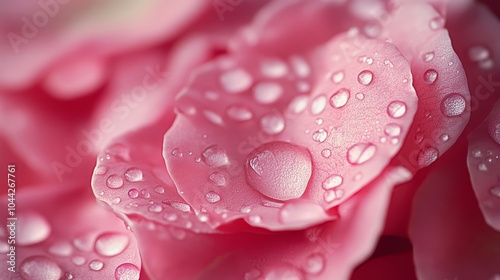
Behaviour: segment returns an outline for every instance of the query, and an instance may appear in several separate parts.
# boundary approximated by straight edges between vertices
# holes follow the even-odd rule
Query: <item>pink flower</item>
[[[0,274],[5,279],[461,279],[499,279],[500,239],[500,102],[497,93],[500,75],[497,30],[499,21],[486,6],[465,0],[446,5],[445,1],[284,1],[207,1],[115,3],[52,0],[11,7],[8,16],[2,17],[3,32],[0,56],[7,70],[0,80],[0,106],[6,117],[1,119],[4,176],[10,179],[3,201],[8,226],[0,231],[2,259],[9,265]]]

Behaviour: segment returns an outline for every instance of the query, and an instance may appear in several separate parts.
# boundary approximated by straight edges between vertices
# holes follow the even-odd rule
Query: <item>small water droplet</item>
[[[494,186],[491,188],[490,189],[490,193],[495,196],[499,198],[500,198],[500,185],[498,186]]]
[[[466,102],[465,98],[461,95],[457,93],[451,93],[444,97],[441,103],[441,110],[444,115],[450,117],[459,116],[463,113],[464,113],[466,106]]]
[[[229,163],[229,160],[226,153],[223,148],[217,145],[212,145],[205,149],[202,154],[202,158],[205,164],[209,166],[214,168],[226,165]]]
[[[424,81],[428,84],[432,84],[437,80],[438,76],[438,75],[437,71],[433,69],[428,69],[424,74]]]
[[[222,173],[218,172],[213,172],[209,177],[212,182],[217,186],[225,186],[226,184],[226,179],[224,175]]]
[[[345,75],[343,71],[337,71],[332,74],[331,79],[333,83],[338,84],[342,82],[344,78],[344,74]]]
[[[323,181],[322,185],[323,189],[327,190],[330,189],[338,187],[343,183],[343,178],[339,175],[331,175],[324,181]]]
[[[321,155],[326,158],[329,158],[331,155],[331,150],[329,149],[324,149],[321,151]]]
[[[220,195],[212,191],[209,192],[205,194],[205,199],[210,203],[215,203],[220,201],[221,199]]]
[[[89,263],[89,268],[94,271],[99,271],[104,267],[104,263],[102,261],[98,260],[94,260]]]
[[[315,121],[316,124],[318,125],[322,125],[323,123],[323,119],[321,118],[317,118]]]
[[[326,261],[324,257],[321,253],[313,253],[306,258],[305,262],[302,266],[305,272],[311,275],[319,275],[323,270],[325,266]]]
[[[110,188],[114,189],[121,188],[123,185],[123,180],[121,176],[115,175],[110,175],[107,180],[107,186]]]
[[[141,170],[137,168],[131,168],[127,170],[125,174],[125,179],[130,182],[134,182],[141,181],[143,178],[143,174]]]
[[[473,149],[471,153],[473,157],[478,158],[482,157],[482,152],[480,150],[476,149]]]
[[[86,259],[82,256],[74,256],[72,259],[73,264],[74,264],[78,266],[79,266],[83,265],[86,261]]]
[[[339,90],[331,96],[329,101],[331,106],[335,108],[340,108],[346,105],[350,97],[350,91],[344,88],[343,88]]]
[[[309,76],[310,72],[310,68],[308,64],[302,57],[295,55],[291,57],[290,58],[290,62],[294,71],[298,77],[304,77],[302,78]]]
[[[98,166],[97,168],[96,166],[95,173],[97,175],[103,175],[107,172],[107,168],[104,166]]]
[[[175,157],[181,158],[183,157],[183,153],[181,152],[180,151],[178,148],[176,148],[172,150],[171,154]]]
[[[367,36],[371,38],[375,38],[376,37],[381,33],[382,29],[381,25],[377,22],[375,21],[371,21],[367,23],[364,28],[364,31]]]
[[[139,194],[138,190],[134,188],[131,188],[128,192],[128,196],[131,198],[137,198]]]
[[[256,190],[268,197],[279,200],[286,200],[300,197],[304,193],[312,173],[312,165],[311,156],[308,150],[300,146],[284,142],[277,141],[264,144],[257,148],[248,155],[245,167],[248,183]]]
[[[253,215],[249,217],[249,221],[253,224],[259,224],[262,220],[263,219],[259,216],[257,215]]]
[[[372,82],[373,78],[373,74],[372,72],[367,70],[364,70],[358,74],[358,82],[363,85],[368,85]]]
[[[48,221],[45,217],[38,213],[34,212],[26,212],[18,214],[17,227],[16,244],[23,246],[27,246],[37,244],[46,240],[50,236],[52,229]]]
[[[71,255],[73,251],[73,249],[70,243],[66,241],[56,241],[55,243],[50,246],[48,251],[52,254],[58,256],[67,257]]]
[[[116,205],[120,203],[121,202],[121,198],[119,197],[114,197],[111,202],[112,202],[112,204]]]
[[[317,142],[321,143],[325,141],[328,135],[328,134],[324,129],[320,129],[316,131],[312,134],[312,139],[316,142]]]
[[[333,190],[329,190],[325,191],[324,195],[323,199],[324,197],[325,202],[329,203],[335,200],[341,199],[345,192],[345,191],[341,189],[331,189]]]
[[[174,213],[165,213],[164,215],[164,219],[170,222],[173,222],[177,220],[178,218],[178,216]]]
[[[282,61],[278,59],[270,59],[265,61],[264,61],[261,66],[261,73],[265,76],[271,78],[279,78],[285,76],[288,72],[288,68],[286,64]]]
[[[208,222],[209,218],[206,214],[200,213],[199,214],[198,212],[197,217],[199,221],[204,223],[207,222]]]
[[[394,67],[394,66],[391,60],[387,59],[385,59],[384,62],[385,65],[391,67],[391,68]]]
[[[393,101],[388,105],[387,110],[388,115],[393,118],[400,118],[404,116],[406,112],[407,108],[405,103],[401,101]]]
[[[428,62],[432,61],[435,55],[434,56],[434,52],[428,52],[423,55],[423,60],[424,62]]]
[[[421,149],[417,155],[417,160],[418,164],[420,167],[424,167],[428,166],[433,163],[437,159],[439,155],[439,151],[436,148],[432,147],[426,147]]]
[[[445,19],[443,17],[439,16],[434,18],[429,22],[429,26],[431,30],[435,30],[442,29],[444,27],[445,23]]]
[[[236,69],[223,73],[220,77],[220,82],[223,88],[229,93],[239,93],[249,89],[253,82],[252,76],[246,71],[240,68]]]
[[[415,134],[415,143],[418,144],[422,142],[424,138],[424,136],[422,132],[419,132]]]
[[[145,198],[150,198],[150,194],[148,190],[146,189],[142,189],[140,192],[141,195]]]
[[[284,130],[285,126],[285,121],[281,115],[273,113],[268,114],[262,117],[260,122],[262,130],[266,133],[271,135],[275,135],[280,133]]]
[[[156,186],[154,189],[155,192],[159,194],[162,194],[166,191],[165,190],[162,186]]]
[[[125,250],[129,243],[129,239],[126,235],[119,233],[112,232],[108,232],[102,234],[97,237],[95,244],[95,250],[99,255],[107,257],[115,256],[121,254]]]
[[[249,213],[251,210],[252,209],[251,206],[243,206],[240,210],[240,212],[245,213]]]
[[[283,93],[283,89],[280,84],[272,82],[264,82],[257,84],[254,89],[253,93],[256,100],[257,101],[262,104],[270,104],[275,102],[281,97]]]
[[[376,146],[370,143],[359,143],[350,147],[347,152],[347,158],[348,162],[354,165],[361,164],[366,162],[372,158],[375,154],[377,149]]]
[[[293,224],[297,223],[301,224],[310,222],[312,219],[312,217],[320,217],[325,215],[325,210],[324,212],[323,207],[311,201],[305,200],[296,200],[286,203],[280,210],[280,222],[287,224]]]
[[[494,65],[494,60],[490,58],[479,62],[478,64],[480,69],[487,70],[492,69]]]
[[[483,172],[488,171],[488,170],[487,166],[483,163],[482,163],[478,165],[478,170],[483,171]]]
[[[223,126],[224,124],[224,122],[221,116],[218,114],[212,111],[208,110],[204,110],[203,113],[203,114],[208,121],[216,125]]]
[[[252,119],[253,117],[253,113],[247,108],[243,106],[239,105],[234,105],[229,107],[228,108],[226,112],[226,113],[229,118],[236,121],[247,121]]]
[[[70,280],[74,279],[74,276],[70,273],[65,273],[64,276],[66,280]]]
[[[401,131],[401,127],[397,124],[393,123],[390,123],[386,125],[384,129],[384,133],[388,136],[392,137],[396,137],[400,135]]]
[[[180,211],[185,212],[189,212],[191,211],[191,207],[188,205],[184,203],[180,202],[173,202],[169,203],[171,207],[172,207]]]
[[[439,138],[442,142],[445,142],[449,140],[449,135],[447,134],[441,134]]]
[[[153,213],[161,213],[159,212],[163,211],[163,207],[161,205],[155,204],[153,204],[148,207],[148,210]]]
[[[365,96],[363,93],[358,93],[355,95],[356,99],[361,100],[363,100]]]
[[[489,58],[490,55],[488,49],[485,47],[481,45],[476,45],[478,46],[474,46],[469,49],[469,56],[470,60],[474,62],[478,62],[483,61]]]
[[[327,100],[326,96],[322,94],[314,99],[311,104],[311,112],[313,115],[317,115],[323,112],[326,107],[327,101]]]
[[[295,114],[299,114],[303,112],[306,109],[308,101],[308,96],[306,95],[302,95],[294,98],[290,103],[288,109],[291,112]]]
[[[22,263],[19,269],[20,274],[23,280],[37,280],[41,279],[46,280],[59,280],[63,275],[62,271],[58,264],[49,258],[44,256],[32,256],[25,259]]]
[[[130,263],[124,263],[120,265],[115,269],[114,274],[115,280],[139,280],[140,276],[140,271],[138,267]]]

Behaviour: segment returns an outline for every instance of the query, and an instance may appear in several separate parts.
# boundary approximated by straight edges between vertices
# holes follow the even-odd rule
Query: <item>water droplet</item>
[[[173,202],[169,203],[171,207],[172,207],[180,211],[185,212],[189,212],[191,211],[191,207],[188,205],[184,203],[180,202]]]
[[[447,134],[441,134],[439,138],[442,142],[445,142],[449,140],[449,135]]]
[[[317,118],[315,121],[316,124],[318,125],[322,125],[323,123],[323,119],[321,118]]]
[[[134,182],[141,181],[143,178],[143,174],[141,170],[137,168],[131,168],[127,170],[125,174],[125,179],[130,182]]]
[[[155,192],[159,194],[162,194],[166,191],[165,190],[162,186],[156,186],[154,189]]]
[[[302,57],[294,55],[295,56],[290,57],[290,62],[294,71],[298,77],[304,77],[302,78],[309,76],[310,72],[310,68],[308,64]]]
[[[490,189],[490,193],[495,196],[499,198],[500,198],[500,186],[494,186]]]
[[[205,199],[210,203],[215,203],[220,201],[221,199],[220,195],[212,191],[209,192],[205,194]]]
[[[134,188],[131,188],[128,192],[128,196],[131,198],[137,198],[139,194],[138,190]]]
[[[252,209],[251,206],[243,206],[240,210],[240,212],[245,213],[249,213],[251,210]]]
[[[415,134],[415,143],[418,144],[422,142],[424,138],[424,136],[422,132],[419,132]]]
[[[163,207],[161,205],[155,204],[153,204],[148,207],[148,210],[153,213],[161,213],[159,212],[163,211]]]
[[[200,213],[199,214],[198,212],[197,217],[199,221],[204,223],[208,221],[209,219],[209,218],[206,214]]]
[[[226,180],[225,176],[221,173],[217,172],[213,172],[209,177],[212,182],[217,186],[225,186],[226,184]]]
[[[268,271],[262,279],[269,280],[304,280],[306,279],[301,271],[296,268],[292,265],[283,263],[284,264],[274,266],[271,270]]]
[[[140,192],[141,195],[145,198],[150,198],[150,194],[148,190],[146,189],[142,189]]]
[[[363,85],[368,85],[372,82],[373,78],[373,74],[372,72],[367,70],[364,70],[358,74],[358,82]]]
[[[424,54],[423,57],[424,62],[428,62],[432,61],[435,55],[434,56],[434,52],[428,52]]]
[[[172,236],[173,237],[178,240],[184,240],[187,234],[186,235],[186,231],[180,228],[172,227],[171,228],[170,226],[169,231]]]
[[[325,141],[328,135],[328,134],[324,129],[320,129],[316,131],[312,134],[312,139],[316,142],[317,142],[321,143]]]
[[[444,27],[445,23],[445,19],[443,17],[439,16],[434,18],[429,22],[429,26],[431,30],[435,30],[442,29]]]
[[[375,21],[371,21],[367,23],[364,28],[364,31],[367,36],[371,38],[375,38],[376,37],[381,33],[382,29],[381,25],[377,22]]]
[[[302,267],[305,272],[311,275],[319,275],[323,270],[325,266],[326,261],[323,255],[319,253],[313,253],[307,257],[305,262]]]
[[[311,222],[313,218],[311,217],[320,217],[325,215],[325,210],[324,212],[323,207],[311,201],[307,200],[296,200],[286,203],[280,210],[280,219],[282,223],[289,224],[294,224],[298,223],[300,224],[304,223]]]
[[[242,69],[235,69],[224,73],[220,77],[220,82],[223,88],[229,93],[239,93],[249,89],[253,82],[252,76],[246,71]]]
[[[115,280],[139,280],[140,275],[140,271],[138,267],[130,263],[126,263],[119,265],[115,270],[114,274]]]
[[[418,164],[420,167],[424,167],[428,166],[434,162],[438,157],[439,156],[439,152],[436,148],[432,147],[426,147],[422,149],[421,149],[417,155],[417,160]]]
[[[26,212],[18,214],[16,244],[23,246],[27,246],[39,243],[44,241],[50,236],[51,232],[51,227],[48,221],[45,217],[38,213],[34,212]]]
[[[466,102],[465,98],[461,95],[457,93],[451,93],[444,97],[441,103],[441,110],[444,115],[449,117],[458,116],[464,113],[466,106]]]
[[[373,62],[374,61],[373,58],[369,57],[368,57],[365,62],[369,65],[371,65]]]
[[[104,265],[104,263],[102,261],[98,260],[94,260],[89,263],[89,268],[94,271],[98,271],[102,269]]]
[[[98,166],[97,168],[96,166],[95,173],[97,175],[103,175],[107,172],[107,168],[104,166]]]
[[[66,241],[57,241],[51,245],[48,250],[51,254],[58,256],[67,257],[71,255],[73,251],[73,249],[70,243]]]
[[[478,165],[478,170],[483,171],[483,172],[488,171],[488,170],[487,166],[483,163],[482,163]]]
[[[324,182],[323,180],[322,188],[326,190],[338,187],[339,186],[343,183],[343,179],[341,176],[337,175],[330,175]]]
[[[487,70],[492,69],[494,65],[494,60],[490,58],[479,62],[478,64],[480,69]]]
[[[117,175],[112,175],[108,177],[107,182],[107,186],[110,188],[115,189],[120,188],[122,187],[124,182],[123,181],[122,177]]]
[[[350,97],[350,91],[344,88],[343,88],[339,90],[331,96],[329,101],[331,106],[335,108],[340,108],[346,105]]]
[[[311,112],[313,115],[317,115],[323,112],[326,107],[327,103],[327,99],[325,95],[320,95],[313,100],[311,104]]]
[[[219,94],[216,92],[212,91],[208,91],[204,93],[204,96],[206,99],[214,101],[219,99]]]
[[[308,96],[306,95],[302,95],[296,97],[290,102],[288,110],[293,113],[295,114],[299,114],[303,112],[306,109],[308,101]]]
[[[471,153],[473,157],[478,158],[482,157],[482,152],[480,150],[474,149]]]
[[[100,235],[96,238],[95,247],[95,251],[102,256],[109,257],[118,255],[122,253],[129,244],[129,239],[125,234],[111,232],[107,232]]]
[[[391,67],[391,68],[394,67],[394,66],[391,60],[387,59],[385,59],[384,62],[385,65]]]
[[[175,157],[181,158],[183,157],[183,153],[181,152],[180,151],[178,148],[174,148],[176,149],[172,150],[171,154]]]
[[[48,280],[59,280],[63,275],[62,271],[58,264],[49,258],[44,256],[32,256],[25,259],[22,263],[19,269],[22,279],[27,280],[41,280],[39,279]]]
[[[286,64],[282,61],[278,59],[269,59],[271,60],[264,61],[261,66],[261,73],[265,76],[269,77],[270,78],[278,78],[282,77],[286,75],[288,71],[288,68]]]
[[[337,71],[332,74],[331,79],[333,83],[338,84],[342,82],[344,78],[344,74],[345,75],[343,71]]]
[[[329,158],[331,155],[331,150],[329,149],[324,149],[321,151],[321,155],[326,158]]]
[[[203,113],[203,114],[208,121],[216,125],[222,126],[223,124],[224,126],[224,122],[221,116],[218,114],[212,111],[208,110],[204,110]]]
[[[65,273],[64,276],[66,280],[70,280],[74,279],[74,276],[70,273]]]
[[[325,191],[324,196],[324,198],[325,202],[329,203],[335,200],[342,198],[343,194],[344,196],[345,191],[341,189],[331,189],[333,190],[329,190]]]
[[[114,197],[111,202],[112,202],[112,204],[116,205],[120,203],[121,202],[121,198],[119,197]]]
[[[264,132],[271,135],[279,134],[280,133],[284,130],[285,126],[285,121],[282,116],[278,114],[271,113],[266,115],[261,118],[261,127]]]
[[[438,75],[437,71],[433,69],[428,69],[424,74],[424,81],[428,84],[432,84],[437,80],[438,76]]]
[[[363,100],[365,96],[363,93],[358,93],[355,95],[356,99],[361,100]]]
[[[388,105],[387,110],[388,115],[393,118],[400,118],[404,116],[406,112],[407,108],[405,103],[401,101],[393,101]]]
[[[384,129],[384,133],[388,136],[392,137],[396,137],[400,135],[401,131],[401,127],[397,124],[393,123],[390,123],[386,125]]]
[[[485,47],[481,45],[477,45],[479,46],[474,46],[469,49],[469,57],[471,61],[476,62],[483,61],[489,58],[490,55],[488,49]]]
[[[275,102],[280,98],[283,93],[283,89],[280,84],[272,82],[263,82],[261,83],[260,83],[255,86],[253,94],[255,99],[262,104],[270,104]]]
[[[226,153],[223,148],[217,145],[212,145],[205,149],[202,154],[202,158],[205,164],[209,166],[214,168],[226,165],[229,163],[229,160]]]
[[[263,219],[259,216],[257,215],[253,215],[249,217],[249,219],[250,223],[255,224],[259,224],[262,220]]]
[[[73,264],[74,264],[78,266],[79,266],[83,265],[86,261],[86,259],[82,256],[74,256],[72,259]]]
[[[354,165],[361,164],[366,162],[372,158],[375,155],[377,148],[376,146],[370,143],[359,143],[350,147],[347,152],[347,158],[348,162]]]
[[[247,121],[252,119],[253,117],[253,113],[247,108],[243,106],[239,105],[233,105],[228,108],[226,112],[227,116],[231,119],[237,121]]]
[[[248,155],[245,167],[248,183],[256,190],[268,197],[279,200],[286,200],[300,197],[304,193],[312,173],[312,165],[311,156],[308,150],[302,147],[289,143],[276,141],[264,144],[257,148]]]

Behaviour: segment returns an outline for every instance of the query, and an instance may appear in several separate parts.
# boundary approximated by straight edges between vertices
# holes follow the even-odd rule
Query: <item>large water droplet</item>
[[[212,191],[209,192],[205,194],[205,199],[210,203],[215,203],[220,201],[221,199],[220,195]]]
[[[232,119],[236,121],[247,121],[252,119],[253,115],[251,111],[247,108],[241,105],[233,105],[228,108],[226,112],[227,116]]]
[[[344,72],[342,71],[337,71],[339,72],[334,72],[331,77],[332,82],[336,84],[337,84],[341,83],[344,78]]]
[[[437,80],[438,76],[438,75],[437,71],[433,69],[428,69],[424,74],[424,81],[428,84],[432,84]]]
[[[437,149],[433,147],[426,147],[422,149],[421,149],[417,155],[417,161],[420,167],[425,167],[429,165],[435,161],[438,157],[439,153]]]
[[[44,241],[50,236],[51,232],[51,227],[48,221],[45,217],[38,213],[34,212],[24,212],[26,213],[19,214],[17,224],[18,225],[16,239],[16,244],[20,245],[25,246],[36,244]]]
[[[282,61],[278,59],[270,59],[268,60],[263,62],[261,66],[261,73],[265,76],[266,76],[270,78],[279,78],[285,76],[288,72],[288,68],[286,64]]]
[[[141,181],[143,178],[143,174],[141,170],[137,168],[131,168],[127,170],[125,174],[125,179],[130,182],[134,182]]]
[[[312,139],[316,142],[317,142],[321,143],[325,141],[328,135],[328,134],[324,129],[320,129],[316,131],[312,134]]]
[[[489,53],[488,49],[481,45],[477,45],[479,46],[474,46],[469,49],[469,57],[471,61],[477,62],[485,60],[489,58]]]
[[[254,97],[259,103],[264,104],[269,104],[273,103],[279,99],[283,93],[283,89],[280,84],[272,82],[263,82],[258,84],[257,84],[254,89]]]
[[[27,280],[59,280],[63,276],[63,272],[57,263],[50,259],[44,256],[32,256],[24,260],[19,268],[22,279]]]
[[[223,73],[220,78],[220,82],[223,88],[229,93],[239,93],[248,89],[253,84],[253,79],[251,75],[246,71],[242,69],[235,69],[230,71]]]
[[[311,222],[316,217],[320,217],[325,215],[325,212],[321,206],[311,201],[307,200],[295,200],[285,204],[280,210],[280,219],[283,223],[287,224],[304,223]]]
[[[319,275],[323,270],[325,266],[326,261],[324,257],[321,253],[313,253],[307,257],[305,262],[302,266],[303,270],[307,273],[311,275]]]
[[[325,180],[322,184],[323,189],[327,190],[330,189],[335,188],[339,186],[343,183],[343,178],[339,175],[332,175],[325,179]]]
[[[347,158],[348,162],[354,165],[364,163],[371,159],[375,154],[377,149],[376,146],[370,143],[359,143],[350,147],[347,152]]]
[[[70,243],[66,241],[57,241],[49,247],[49,252],[54,255],[58,256],[67,257],[71,255],[73,251],[73,249]]]
[[[330,97],[330,105],[335,108],[340,108],[346,105],[350,97],[350,91],[344,88],[343,88],[339,90]]]
[[[400,118],[404,116],[406,112],[407,108],[405,103],[401,101],[393,101],[388,105],[387,110],[388,115],[393,118]]]
[[[266,115],[261,118],[261,127],[264,132],[271,135],[279,134],[280,133],[284,130],[285,126],[285,121],[281,115],[271,113]]]
[[[312,165],[311,156],[308,150],[302,147],[289,143],[276,141],[264,144],[260,146],[249,154],[247,158],[247,163],[245,167],[248,183],[256,190],[268,197],[279,200],[286,200],[300,197],[305,191],[308,183],[312,174]]]
[[[205,149],[202,154],[202,158],[205,164],[209,166],[214,168],[226,165],[229,163],[229,160],[226,153],[223,148],[217,145],[212,145]]]
[[[102,261],[98,260],[94,260],[89,263],[89,268],[94,271],[99,271],[104,267],[104,263]]]
[[[140,271],[138,267],[130,263],[126,263],[119,265],[115,270],[114,274],[115,280],[139,280],[140,275]]]
[[[317,115],[324,111],[325,107],[326,109],[327,99],[325,95],[320,95],[313,100],[311,104],[311,112],[313,115]]]
[[[372,82],[373,78],[373,74],[372,72],[367,70],[364,70],[358,74],[358,82],[363,85],[368,85]]]
[[[115,189],[120,188],[122,187],[124,182],[123,181],[122,177],[117,175],[110,175],[107,180],[107,186],[110,188]]]
[[[466,102],[465,98],[461,95],[457,93],[452,93],[444,97],[441,103],[441,110],[444,115],[449,117],[458,116],[462,114],[465,110],[466,106]]]
[[[385,126],[384,133],[388,136],[392,137],[396,137],[400,135],[401,131],[401,127],[397,124],[393,123],[390,123]]]
[[[102,234],[97,237],[95,244],[95,251],[102,256],[108,257],[115,256],[123,252],[129,243],[129,239],[126,235],[118,233],[111,232],[107,232]]]

